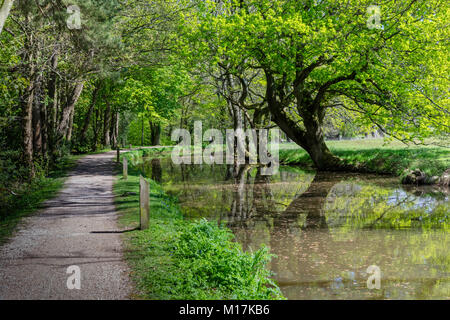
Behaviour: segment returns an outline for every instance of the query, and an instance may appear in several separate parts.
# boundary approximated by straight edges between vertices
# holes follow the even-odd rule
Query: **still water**
[[[177,196],[185,217],[191,219],[205,218],[225,223],[231,229],[244,250],[255,251],[264,243],[275,256],[269,266],[284,295],[289,299],[450,299],[450,235],[449,213],[450,205],[448,189],[409,187],[399,185],[397,178],[373,175],[324,173],[317,174],[297,167],[281,166],[277,175],[263,177],[257,167],[242,166],[238,168],[225,165],[175,165],[168,159],[145,159],[144,164],[148,176],[161,183],[167,193]],[[367,267],[377,265],[381,271],[381,289],[367,289]]]

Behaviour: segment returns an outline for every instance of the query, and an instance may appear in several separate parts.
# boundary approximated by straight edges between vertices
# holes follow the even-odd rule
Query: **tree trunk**
[[[41,104],[40,112],[41,126],[41,130],[42,148],[41,148],[44,161],[47,163],[48,157],[48,136],[47,115],[47,107],[45,104]]]
[[[69,119],[69,123],[66,138],[68,142],[70,142],[72,138],[73,125],[73,121],[75,110],[73,109],[72,108],[71,113]]]
[[[22,124],[23,144],[23,159],[25,163],[29,169],[29,176],[31,180],[35,175],[33,161],[33,144],[32,121],[32,116],[34,96],[34,84],[32,80],[26,90],[26,93],[24,99],[22,103],[22,114],[23,120]]]
[[[156,124],[151,121],[149,121],[149,123],[151,131],[151,145],[153,146],[160,145],[161,126],[159,123],[156,123]]]
[[[322,171],[335,171],[350,170],[353,168],[346,164],[338,157],[332,154],[325,142],[321,123],[317,116],[310,119],[307,119],[304,121],[306,130],[305,140],[303,143],[305,150],[307,151],[314,163],[317,168]]]
[[[305,150],[310,156],[316,168],[320,171],[355,171],[356,167],[344,163],[342,159],[332,154],[325,143],[322,128],[320,124],[311,120],[313,122],[304,121],[306,130],[301,132],[294,127],[296,124],[291,122],[293,120],[287,119],[282,119],[275,117],[274,120],[286,134],[291,139]]]
[[[115,112],[113,117],[111,133],[111,142],[112,146],[114,149],[118,147],[119,141],[118,142],[119,123],[119,113],[117,112]]]
[[[96,152],[99,133],[100,122],[99,121],[99,110],[100,109],[96,108],[95,113],[94,131],[94,137],[91,150]]]
[[[116,117],[115,130],[116,132],[117,146],[120,144],[119,137],[119,130],[120,118],[120,114],[121,113],[117,112]]]
[[[97,83],[93,91],[91,103],[88,111],[85,117],[83,127],[80,133],[80,137],[79,138],[80,142],[83,142],[85,138],[87,131],[89,127],[91,117],[96,103],[99,90],[100,86]]]
[[[61,118],[57,129],[58,135],[58,140],[63,138],[67,138],[67,133],[69,133],[70,122],[72,117],[75,106],[80,96],[84,86],[84,82],[79,82],[81,83],[77,83],[66,105],[63,109],[61,114]]]
[[[111,106],[108,100],[106,100],[106,107],[104,115],[104,125],[103,130],[104,128],[103,135],[103,144],[105,147],[109,147],[110,145],[110,128],[111,110]]]
[[[42,130],[41,107],[41,98],[40,96],[41,92],[40,87],[41,77],[38,77],[35,84],[33,104],[32,111],[32,122],[33,144],[33,149],[34,155],[38,157],[42,155]]]
[[[25,69],[24,76],[29,80],[29,84],[21,98],[22,122],[22,133],[23,151],[22,156],[24,164],[28,167],[28,171],[30,181],[35,175],[35,170],[33,160],[33,142],[32,121],[35,87],[35,70],[33,50],[33,36],[31,35],[25,38],[25,48],[23,58],[23,60],[27,62]],[[26,16],[26,22],[29,23],[29,18]]]
[[[56,128],[58,109],[58,86],[57,75],[56,70],[58,66],[58,53],[59,51],[57,47],[55,47],[51,61],[51,69],[50,74],[49,81],[47,85],[48,89],[48,95],[49,99],[47,113],[47,131],[48,149],[50,153],[51,158],[53,158],[54,153],[56,146]]]
[[[267,85],[266,90],[266,94],[268,102],[268,108],[273,117],[272,121],[274,121],[287,136],[308,152],[316,168],[320,171],[362,171],[362,169],[345,163],[342,159],[332,154],[325,143],[322,127],[324,115],[324,110],[313,105],[309,101],[307,96],[303,99],[306,106],[298,109],[303,120],[304,127],[299,126],[298,123],[286,114],[284,106],[280,103],[275,94],[275,86],[272,74],[266,73]],[[303,100],[298,97],[298,101]]]

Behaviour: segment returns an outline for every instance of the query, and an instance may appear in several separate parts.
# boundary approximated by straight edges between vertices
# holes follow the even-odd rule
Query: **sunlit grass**
[[[405,169],[420,169],[430,176],[440,176],[446,169],[450,168],[450,148],[434,146],[409,146],[397,141],[386,143],[381,139],[367,139],[365,140],[328,141],[327,145],[333,153],[351,164],[363,164],[367,167],[375,172],[392,174],[401,176]],[[299,164],[312,166],[312,162],[308,154],[294,143],[280,145],[280,161],[285,164]]]

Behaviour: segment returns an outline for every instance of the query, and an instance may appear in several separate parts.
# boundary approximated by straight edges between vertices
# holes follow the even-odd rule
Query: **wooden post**
[[[132,149],[132,145],[130,143],[129,148],[131,151]]]
[[[140,229],[143,230],[148,229],[149,225],[149,192],[149,182],[142,177],[142,175],[140,175]]]
[[[123,179],[126,180],[128,175],[128,161],[126,157],[123,157]]]
[[[117,161],[116,159],[117,163],[120,163],[120,147],[117,147]]]

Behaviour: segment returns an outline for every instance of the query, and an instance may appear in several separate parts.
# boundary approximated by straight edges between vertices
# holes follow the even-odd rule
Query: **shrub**
[[[230,299],[281,299],[282,295],[279,289],[270,278],[271,272],[265,267],[272,257],[265,246],[254,253],[243,252],[241,246],[237,243],[232,241],[234,236],[229,229],[220,227],[203,219],[198,222],[189,224],[176,243],[174,254],[177,263],[184,271],[182,284],[187,290],[191,289],[194,299],[207,298],[206,294],[212,294],[207,290],[216,290]]]

